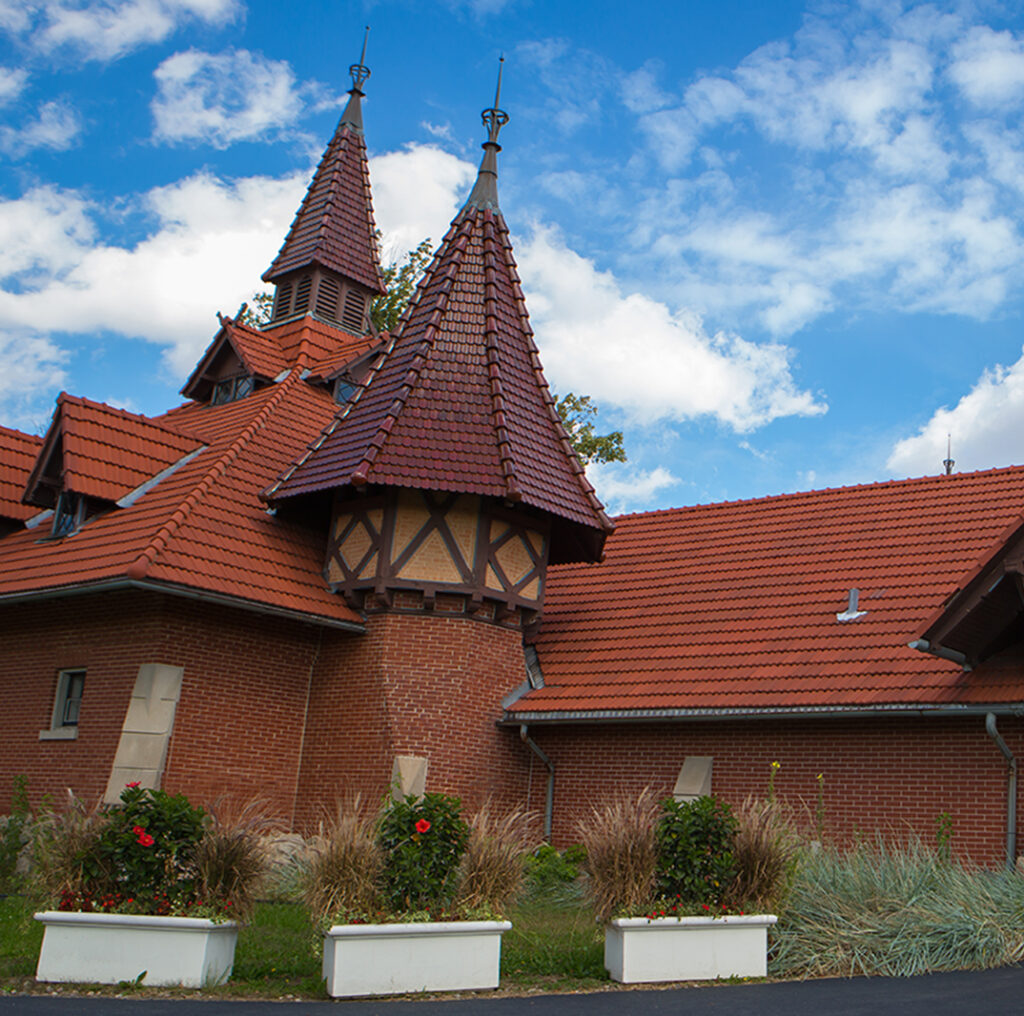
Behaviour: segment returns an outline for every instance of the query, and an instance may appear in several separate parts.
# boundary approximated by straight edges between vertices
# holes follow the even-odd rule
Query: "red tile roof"
[[[27,484],[27,497],[35,504],[47,506],[53,501],[37,488],[53,485],[48,480],[54,480],[61,489],[101,500],[116,501],[199,447],[201,442],[146,417],[81,398],[62,393],[37,461]],[[54,450],[60,448],[55,462],[61,469],[61,476],[49,477],[44,474]]]
[[[925,478],[619,517],[603,563],[549,569],[544,619],[537,647],[545,684],[512,705],[514,718],[677,714],[694,712],[910,707],[1024,700],[1020,670],[964,673],[958,665],[909,649],[906,643],[979,561],[988,559],[1007,526],[1020,522],[1024,499],[1024,467]],[[859,589],[861,618],[839,623],[851,588]]]
[[[279,254],[262,278],[270,283],[291,271],[317,263],[366,286],[374,293],[385,292],[379,271],[365,143],[362,132],[343,116],[320,162]]]
[[[506,226],[499,211],[466,207],[455,221],[419,287],[397,340],[393,339],[361,391],[306,456],[267,495],[276,500],[349,484],[376,484],[473,493],[521,502],[590,530],[595,547],[611,527],[569,444],[543,377],[518,280]]]
[[[43,443],[43,439],[17,430],[0,426],[0,518],[22,521],[38,514],[38,508],[22,503],[22,499],[28,479]]]
[[[220,406],[187,405],[133,427],[175,434],[191,448],[206,446],[200,453],[147,490],[128,507],[113,509],[89,520],[78,532],[60,540],[40,540],[37,531],[23,530],[0,539],[0,598],[18,598],[43,590],[125,582],[203,593],[329,622],[357,625],[362,621],[323,582],[324,536],[314,528],[270,516],[256,496],[330,419],[337,408],[328,394],[303,382],[301,364],[283,381],[236,402]],[[118,418],[106,418],[116,428]]]

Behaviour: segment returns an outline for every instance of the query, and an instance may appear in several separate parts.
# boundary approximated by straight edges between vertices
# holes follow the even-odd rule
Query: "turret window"
[[[343,327],[354,334],[361,335],[365,330],[365,314],[366,308],[365,299],[362,293],[354,289],[349,289],[345,295],[341,321]]]

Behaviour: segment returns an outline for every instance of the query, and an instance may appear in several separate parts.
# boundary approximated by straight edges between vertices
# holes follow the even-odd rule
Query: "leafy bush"
[[[244,916],[251,906],[254,889],[263,868],[256,836],[216,821],[181,795],[143,788],[136,782],[125,787],[118,804],[106,809],[88,808],[72,796],[65,811],[48,815],[39,823],[34,852],[36,892],[62,909],[164,915],[221,916]]]
[[[578,844],[561,852],[549,844],[544,843],[525,858],[525,869],[531,895],[538,896],[556,891],[576,881],[580,874],[581,866],[586,861],[586,850]]]
[[[605,922],[618,912],[639,913],[648,909],[655,890],[657,860],[657,842],[654,829],[657,804],[649,788],[645,788],[636,798],[620,796],[605,804],[593,808],[588,816],[578,823],[577,832],[586,850],[587,891],[599,921]]]
[[[409,794],[404,800],[394,801],[385,809],[380,821],[378,840],[384,856],[382,895],[385,905],[394,912],[427,911],[443,910],[452,904],[456,890],[459,864],[468,842],[469,829],[462,817],[460,799],[430,792],[419,798]]]
[[[848,851],[826,849],[802,858],[778,923],[772,931],[768,972],[788,976],[914,975],[931,971],[1002,966],[1024,959],[1024,879],[1012,872],[988,873],[947,862],[916,840],[899,848],[880,843],[859,845]]]
[[[658,852],[657,869],[657,889],[662,897],[690,904],[719,904],[734,881],[736,870],[733,849],[738,824],[728,805],[706,795],[691,802],[680,803],[671,798],[664,801],[656,832]]]

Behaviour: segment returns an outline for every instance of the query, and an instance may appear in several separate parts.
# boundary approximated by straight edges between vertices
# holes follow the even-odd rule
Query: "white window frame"
[[[39,740],[65,740],[78,739],[78,712],[84,692],[84,682],[87,668],[76,667],[62,670],[58,673],[57,687],[51,714],[51,723],[49,728],[39,732]],[[75,686],[75,679],[80,676],[82,690],[76,699],[71,699],[71,693]],[[68,707],[74,701],[77,706],[73,720],[67,718]]]

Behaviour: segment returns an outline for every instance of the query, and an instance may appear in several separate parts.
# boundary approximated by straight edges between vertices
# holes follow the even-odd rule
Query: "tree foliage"
[[[583,464],[626,461],[622,431],[614,431],[604,435],[594,434],[594,424],[598,411],[590,396],[579,396],[571,392],[556,400],[556,408],[569,436],[574,449]]]
[[[423,240],[415,249],[411,250],[400,260],[382,269],[381,274],[386,291],[385,295],[374,298],[371,304],[371,319],[378,331],[391,331],[395,329],[414,292],[417,285],[432,256],[432,244],[429,238]]]

